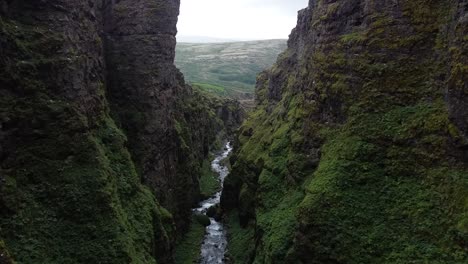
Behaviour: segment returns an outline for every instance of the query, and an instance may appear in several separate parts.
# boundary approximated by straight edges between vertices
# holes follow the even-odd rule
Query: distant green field
[[[253,98],[255,84],[257,74],[267,68],[271,67],[276,60],[278,55],[287,48],[286,40],[265,40],[263,41],[235,42],[229,43],[178,43],[176,50],[176,64],[183,74],[188,82],[198,86],[208,92],[223,96],[244,100]]]
[[[225,88],[221,86],[204,83],[192,83],[193,86],[197,86],[198,87],[202,90],[210,93],[215,94],[219,96],[228,96],[228,95]]]

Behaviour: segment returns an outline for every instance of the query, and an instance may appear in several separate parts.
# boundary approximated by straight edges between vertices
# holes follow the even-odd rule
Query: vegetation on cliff
[[[189,230],[182,238],[177,241],[175,252],[175,264],[189,264],[196,263],[200,256],[200,248],[204,238],[206,229],[205,225],[203,225],[196,220],[193,216],[192,219]]]
[[[63,38],[58,34],[50,34],[46,37],[36,38],[43,35],[45,28],[19,23],[2,17],[0,21],[3,53],[2,62],[0,113],[2,121],[2,148],[0,208],[2,215],[0,222],[0,235],[7,247],[14,259],[21,263],[73,263],[80,262],[123,263],[155,263],[153,252],[155,246],[167,251],[170,247],[168,236],[172,230],[172,217],[158,205],[150,190],[141,185],[128,152],[125,147],[126,138],[109,117],[102,84],[97,91],[100,111],[89,117],[77,105],[54,92],[45,74],[53,69],[67,64],[67,56],[47,56],[49,51],[42,48],[63,44]]]
[[[460,32],[466,32],[466,7],[458,1],[402,1],[397,5],[367,1],[311,1],[309,8],[301,11],[298,24],[289,41],[289,47],[273,68],[257,77],[257,91],[258,106],[241,128],[232,173],[226,180],[222,203],[232,227],[237,221],[243,229],[231,229],[230,251],[236,263],[463,263],[468,261],[467,237],[468,205],[468,180],[466,114],[458,105],[466,101],[466,72],[466,41]],[[255,244],[254,250],[246,250],[245,243]],[[457,100],[450,98],[453,90],[457,91]]]
[[[137,6],[133,1],[121,1],[115,4],[108,1],[59,0],[34,3],[27,1],[0,1],[0,256],[0,263],[10,263],[13,259],[19,263],[172,263],[176,237],[181,235],[191,220],[181,217],[191,213],[191,206],[197,202],[201,165],[218,133],[222,130],[231,131],[243,116],[234,102],[210,99],[186,86],[181,75],[173,65],[175,25],[178,12],[178,1],[139,1]],[[127,25],[140,24],[139,30],[150,29],[149,33],[143,37]],[[152,35],[158,35],[157,41],[164,47],[159,50]],[[137,52],[136,46],[146,50],[147,54]],[[138,10],[130,19],[127,13]],[[168,183],[159,187],[153,183]]]
[[[286,50],[274,66],[257,77],[256,96],[257,106],[239,132],[231,159],[232,171],[226,180],[221,202],[229,232],[228,259],[239,263],[468,263],[468,47],[467,2],[454,0],[348,1],[310,0],[308,9],[302,10]],[[207,221],[207,216],[192,216],[191,208],[202,196],[211,194],[216,187],[209,173],[209,154],[221,134],[232,135],[244,116],[238,102],[211,95],[206,91],[221,93],[222,87],[203,84],[188,86],[174,64],[178,1],[158,0],[87,1],[73,0],[39,1],[0,1],[0,263],[166,263],[183,262],[196,258]],[[226,82],[240,79],[219,67],[216,73],[224,76]]]
[[[241,122],[244,114],[238,102],[234,100],[223,98],[210,94],[194,85],[190,99],[184,102],[182,108],[187,115],[185,116],[195,117],[200,116],[192,124],[199,124],[191,130],[183,129],[188,127],[182,123],[178,123],[178,129],[181,139],[180,139],[187,148],[192,144],[193,137],[197,135],[208,137],[208,141],[212,143],[207,149],[203,160],[191,169],[194,174],[198,176],[200,198],[194,202],[206,199],[210,197],[220,190],[221,186],[218,176],[211,168],[211,160],[214,152],[218,151],[223,146],[221,142],[227,138],[231,137]],[[191,216],[191,221],[187,231],[178,236],[177,244],[175,250],[175,263],[193,263],[199,260],[201,244],[205,235],[205,226],[209,225],[210,221],[208,217],[204,215]],[[199,125],[208,122],[208,120],[210,125],[207,130],[203,130]],[[186,152],[194,153],[192,150]]]

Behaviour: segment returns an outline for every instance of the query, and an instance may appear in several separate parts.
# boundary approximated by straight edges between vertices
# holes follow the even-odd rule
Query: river
[[[213,218],[210,218],[210,225],[206,229],[206,234],[201,249],[200,264],[220,264],[224,263],[224,256],[226,251],[227,241],[226,232],[222,223],[217,221]],[[228,156],[232,150],[231,142],[227,142],[223,151],[216,155],[215,159],[212,161],[211,166],[212,170],[217,173],[222,187],[223,186],[224,180],[230,170],[225,166],[220,163]],[[220,200],[222,189],[210,198],[201,202],[200,203],[198,208],[194,209],[195,212],[205,214],[209,208],[220,203]]]

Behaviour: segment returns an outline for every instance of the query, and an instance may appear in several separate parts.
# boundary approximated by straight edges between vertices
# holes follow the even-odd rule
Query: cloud
[[[287,38],[289,34],[296,24],[297,18],[297,11],[307,6],[308,0],[205,0],[181,0],[181,10],[178,23],[179,35],[184,36],[206,36],[219,38],[240,39],[260,39]]]

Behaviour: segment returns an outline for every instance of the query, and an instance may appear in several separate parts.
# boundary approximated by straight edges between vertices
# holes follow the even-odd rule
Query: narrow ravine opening
[[[120,264],[231,264],[426,263],[468,264],[468,49],[468,0],[337,1],[333,0],[58,0],[51,1],[0,0],[0,264],[30,263],[63,264],[85,263]],[[181,3],[179,33],[176,40],[179,9]]]
[[[206,233],[201,248],[200,263],[204,264],[219,263],[224,263],[224,259],[227,243],[226,231],[221,219],[217,214],[217,209],[219,206],[224,180],[229,172],[228,166],[223,162],[228,157],[232,150],[231,142],[227,142],[224,146],[223,150],[217,154],[211,163],[211,168],[217,175],[221,188],[215,195],[201,202],[200,203],[198,208],[194,209],[195,212],[209,217],[210,223],[206,228]]]
[[[195,93],[199,93],[220,105],[227,101],[239,105],[243,112],[242,117],[246,117],[255,106],[255,87],[258,74],[272,66],[280,54],[287,49],[287,39],[297,21],[297,12],[306,6],[309,0],[292,0],[285,3],[267,0],[241,0],[237,1],[221,0],[182,1],[179,16],[175,63],[184,75],[185,80],[192,88]],[[223,183],[229,171],[226,159],[233,150],[235,131],[242,122],[238,122],[232,127],[229,107],[218,107],[217,114],[224,123],[228,131],[223,131],[223,136],[217,137],[226,139],[223,144],[217,143],[217,147],[213,147],[212,154],[204,163],[200,178],[200,186],[201,200],[194,209],[190,228],[177,244],[175,258],[176,264],[189,263],[215,264],[222,263],[229,263],[229,225],[225,225],[220,205]],[[242,19],[238,18],[242,13]]]
[[[229,157],[233,150],[233,145],[231,141],[225,139],[214,146],[209,159],[205,161],[200,182],[200,186],[202,198],[195,208],[191,209],[193,213],[191,227],[187,234],[179,242],[176,251],[175,263],[192,263],[211,264],[230,263],[226,260],[227,256],[228,234],[220,208],[220,203],[224,182],[229,173]]]

